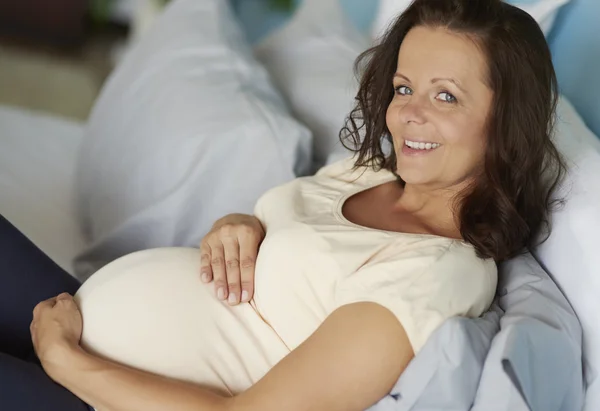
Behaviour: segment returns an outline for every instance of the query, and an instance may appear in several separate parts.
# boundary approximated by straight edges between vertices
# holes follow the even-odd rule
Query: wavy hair
[[[452,32],[465,35],[477,42],[486,56],[488,67],[488,84],[493,92],[493,102],[487,126],[487,142],[483,169],[474,183],[458,195],[459,207],[455,212],[463,239],[474,246],[480,258],[494,258],[498,262],[508,259],[544,241],[550,233],[550,211],[560,200],[555,199],[554,194],[565,173],[565,163],[551,139],[558,96],[557,81],[548,45],[539,26],[529,14],[500,0],[415,0],[408,9],[393,22],[377,45],[363,53],[356,61],[355,70],[360,79],[360,86],[356,99],[356,104],[340,133],[342,144],[357,155],[355,168],[369,166],[377,169],[397,170],[395,153],[386,154],[382,147],[384,142],[392,143],[391,135],[386,123],[386,111],[394,96],[392,79],[397,67],[398,51],[407,33],[415,26],[443,27]]]

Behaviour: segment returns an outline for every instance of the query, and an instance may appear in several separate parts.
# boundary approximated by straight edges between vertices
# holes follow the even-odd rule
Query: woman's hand
[[[63,293],[56,297],[40,302],[33,310],[33,320],[30,326],[31,335],[35,351],[42,365],[48,374],[52,377],[52,366],[64,366],[65,354],[70,351],[78,349],[82,333],[82,316],[72,296],[67,293]]]
[[[201,275],[204,282],[208,283],[214,280],[217,297],[223,301],[227,300],[230,305],[235,305],[240,302],[248,302],[253,297],[254,287],[254,269],[259,247],[266,234],[259,220],[252,215],[238,214],[230,214],[218,220],[213,226],[210,232],[205,236],[200,245],[201,255]]]

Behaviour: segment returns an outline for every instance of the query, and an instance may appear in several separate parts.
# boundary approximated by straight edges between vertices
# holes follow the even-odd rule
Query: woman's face
[[[422,185],[438,189],[450,188],[470,181],[482,167],[486,142],[486,124],[492,101],[493,93],[486,83],[488,70],[485,57],[474,41],[465,36],[454,34],[442,28],[431,28],[418,26],[408,32],[399,51],[397,70],[393,80],[395,95],[387,110],[386,122],[393,138],[394,148],[397,158],[397,172],[406,183]]]

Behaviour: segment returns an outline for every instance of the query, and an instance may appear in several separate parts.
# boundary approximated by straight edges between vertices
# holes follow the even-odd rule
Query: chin
[[[417,185],[430,183],[432,180],[431,176],[421,170],[411,169],[406,169],[403,167],[397,167],[396,172],[400,177],[406,184]]]

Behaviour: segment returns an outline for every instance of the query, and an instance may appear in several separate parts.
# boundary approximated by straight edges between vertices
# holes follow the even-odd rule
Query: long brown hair
[[[407,33],[415,26],[440,27],[468,36],[477,42],[487,57],[488,69],[488,83],[494,94],[488,125],[488,138],[483,169],[476,182],[460,194],[460,209],[456,211],[463,239],[473,245],[480,257],[504,261],[535,245],[541,234],[549,234],[550,227],[549,216],[552,207],[558,202],[553,195],[565,172],[564,161],[551,140],[558,94],[556,77],[552,63],[550,51],[541,29],[529,14],[500,0],[415,0],[408,9],[393,22],[379,44],[359,56],[355,67],[356,73],[362,73],[360,87],[354,108],[340,133],[340,138],[345,147],[357,154],[355,168],[368,166],[378,169],[387,169],[395,173],[396,159],[394,152],[387,155],[381,145],[385,142],[392,143],[391,135],[386,123],[386,111],[394,96],[392,79],[397,67],[398,51]]]

